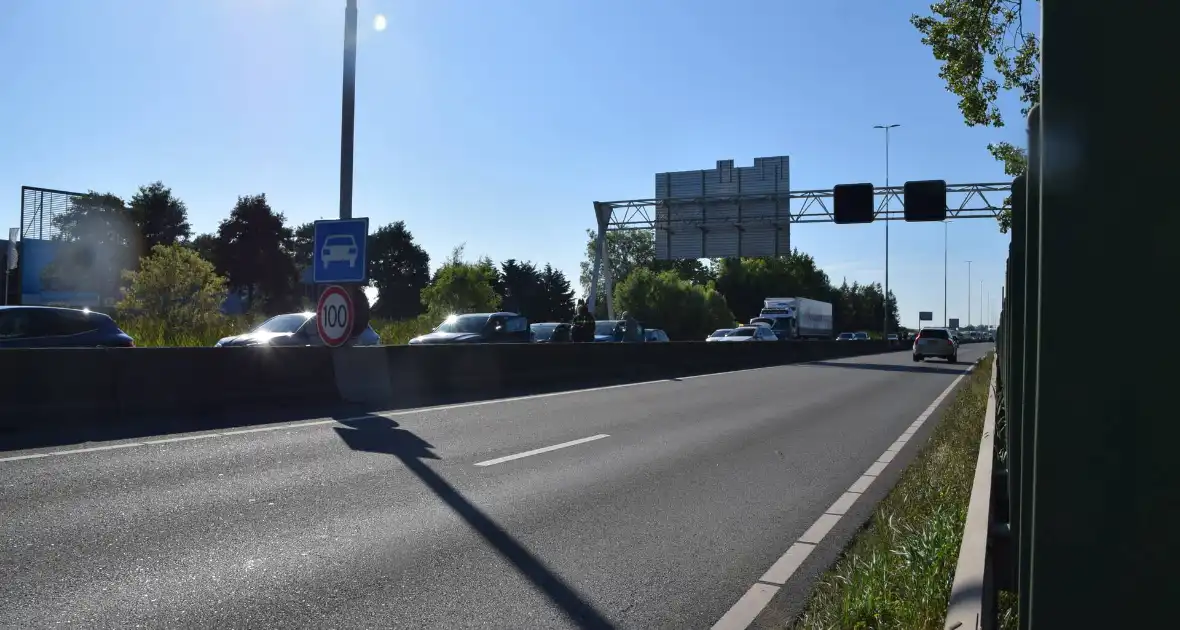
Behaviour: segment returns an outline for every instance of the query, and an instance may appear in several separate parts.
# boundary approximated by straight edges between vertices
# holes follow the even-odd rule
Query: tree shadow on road
[[[425,460],[440,459],[432,450],[432,445],[411,432],[401,428],[390,418],[372,415],[339,421],[346,427],[333,427],[340,437],[352,450],[392,455],[396,457],[477,533],[568,616],[580,628],[604,629],[613,627],[611,623],[559,576],[475,505],[470,502],[446,480],[426,464]]]
[[[960,375],[965,373],[969,363],[954,364],[962,367],[942,367],[925,363],[920,363],[912,365],[862,363],[820,361],[806,363],[800,365],[852,369],[888,371],[895,372],[907,372],[931,374],[941,374]]]

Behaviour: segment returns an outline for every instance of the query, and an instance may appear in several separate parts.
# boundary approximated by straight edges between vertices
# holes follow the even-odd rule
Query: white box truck
[[[751,320],[751,325],[768,325],[780,339],[787,340],[814,339],[831,339],[833,335],[833,306],[829,303],[805,298],[788,297],[784,298],[766,298],[759,316]]]

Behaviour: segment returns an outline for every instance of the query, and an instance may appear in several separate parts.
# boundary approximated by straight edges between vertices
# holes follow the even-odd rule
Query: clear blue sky
[[[719,158],[750,166],[755,156],[790,155],[793,189],[828,188],[839,182],[884,181],[884,140],[873,124],[900,123],[892,138],[891,180],[944,179],[952,183],[1003,181],[1003,172],[984,150],[990,140],[1020,141],[1022,125],[1014,101],[1006,130],[968,129],[937,75],[937,64],[906,19],[929,1],[831,0],[827,2],[662,0],[361,0],[357,99],[355,213],[377,224],[403,219],[436,263],[462,242],[470,255],[552,262],[576,282],[586,229],[593,226],[592,201],[652,197],[655,172],[711,168]],[[24,185],[131,195],[138,185],[161,179],[187,203],[195,231],[212,231],[240,194],[264,193],[294,223],[337,214],[344,0],[5,0],[0,3],[0,189],[8,200],[4,228],[19,224],[18,188]],[[892,224],[890,281],[905,325],[915,325],[918,310],[931,310],[941,325],[943,306],[943,225]],[[967,321],[967,264],[972,263],[972,322],[978,322],[980,281],[997,312],[1008,238],[988,219],[950,224],[949,315]],[[883,281],[885,226],[796,225],[792,243],[815,257],[834,280]],[[385,31],[373,28],[378,13],[388,18]]]

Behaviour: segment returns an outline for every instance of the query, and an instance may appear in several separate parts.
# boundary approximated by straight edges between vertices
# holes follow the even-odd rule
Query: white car
[[[720,341],[730,334],[735,329],[730,329],[720,329],[716,330],[708,336],[705,340],[707,342],[713,342]]]
[[[777,335],[767,326],[744,326],[735,329],[727,335],[717,340],[723,342],[746,342],[769,341],[778,341]]]
[[[358,255],[357,243],[352,235],[333,235],[326,238],[321,252],[322,264],[325,269],[333,262],[347,262],[351,268],[356,266]]]

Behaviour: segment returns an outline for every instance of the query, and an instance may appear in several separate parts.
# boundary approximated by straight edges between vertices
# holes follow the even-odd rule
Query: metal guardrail
[[[997,406],[997,364],[994,360],[992,365],[988,398],[974,479],[959,553],[950,595],[947,615],[944,628],[948,630],[983,630],[990,627],[990,620],[994,619],[994,593],[989,553],[989,538],[992,528],[992,483],[995,458],[995,437]]]

